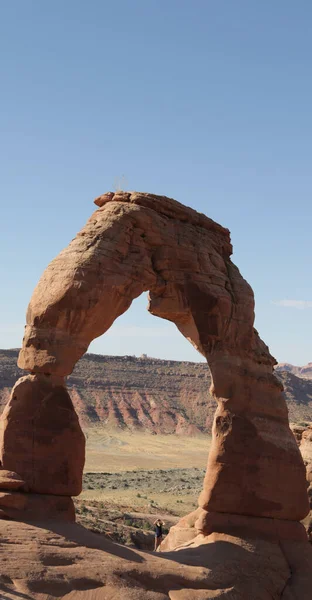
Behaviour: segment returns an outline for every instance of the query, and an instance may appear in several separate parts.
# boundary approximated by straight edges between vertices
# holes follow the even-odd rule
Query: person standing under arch
[[[157,550],[161,543],[163,538],[163,529],[162,529],[165,524],[162,520],[158,518],[154,523],[155,531],[155,540],[154,551],[158,551]]]

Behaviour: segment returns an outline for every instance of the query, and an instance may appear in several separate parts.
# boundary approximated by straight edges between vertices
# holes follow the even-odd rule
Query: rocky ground
[[[75,501],[77,522],[94,532],[99,533],[116,542],[141,549],[152,550],[154,543],[153,524],[156,518],[160,517],[165,522],[164,533],[166,535],[170,527],[178,522],[180,517],[195,510],[197,506],[197,499],[201,491],[205,469],[195,468],[178,469],[164,469],[97,473],[88,472],[84,473],[83,492]],[[307,532],[312,524],[312,517],[310,513],[303,522]]]
[[[110,490],[119,489],[128,490],[133,489],[138,492],[138,498],[141,496],[139,492],[164,493],[173,492],[177,495],[193,494],[197,495],[200,491],[205,470],[196,468],[185,468],[187,469],[151,470],[141,470],[137,472],[131,471],[112,473],[84,473],[83,491],[101,489]]]
[[[101,533],[117,542],[142,549],[152,550],[154,542],[153,525],[156,518],[160,517],[165,522],[164,535],[169,528],[177,522],[180,516],[195,509],[197,505],[197,499],[201,490],[205,469],[190,468],[188,469],[169,469],[131,471],[106,473],[85,473],[82,494],[75,502],[78,522],[94,532]]]
[[[123,546],[90,531],[77,524],[46,522],[31,524],[0,520],[1,549],[0,554],[0,597],[7,600],[138,600],[207,600],[218,598],[226,600],[310,600],[312,557],[310,545],[305,542],[284,539],[278,543],[273,539],[257,539],[238,530],[233,534],[214,533],[204,538],[199,536],[185,548],[173,552],[153,553]]]

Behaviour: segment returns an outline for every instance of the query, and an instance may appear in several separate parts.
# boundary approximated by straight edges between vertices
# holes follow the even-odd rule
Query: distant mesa
[[[163,360],[142,355],[138,357],[132,356],[106,356],[94,354],[85,354],[77,363],[73,372],[67,379],[67,387],[82,427],[85,431],[90,426],[105,426],[112,429],[116,428],[143,431],[160,434],[194,435],[211,433],[215,410],[215,399],[209,391],[211,384],[211,375],[207,363],[195,363],[184,361]],[[288,371],[278,371],[277,375],[284,387],[289,416],[289,420],[293,423],[312,422],[312,380],[299,378]],[[16,366],[19,350],[0,350],[0,412],[8,401],[12,387],[17,379],[23,375],[23,371]]]
[[[276,371],[287,371],[292,373],[298,377],[300,377],[308,379],[312,379],[312,362],[310,362],[306,365],[301,367],[299,366],[295,366],[289,363],[278,363],[275,368]]]

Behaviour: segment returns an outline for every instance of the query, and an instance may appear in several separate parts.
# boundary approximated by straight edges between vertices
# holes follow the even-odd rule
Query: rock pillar
[[[23,520],[37,518],[53,518],[74,520],[74,508],[71,496],[76,496],[81,492],[84,461],[85,439],[71,400],[62,377],[33,374],[21,378],[14,386],[10,399],[0,419],[0,515]]]
[[[262,517],[276,518],[295,521],[303,519],[308,511],[308,501],[305,483],[305,468],[294,437],[289,427],[287,406],[282,391],[282,385],[266,366],[247,360],[243,360],[238,357],[212,357],[209,362],[213,380],[212,390],[216,397],[218,405],[214,418],[213,436],[203,490],[199,499],[199,506],[208,511]]]

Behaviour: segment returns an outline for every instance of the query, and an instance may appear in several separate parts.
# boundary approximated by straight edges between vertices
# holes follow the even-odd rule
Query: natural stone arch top
[[[26,330],[18,365],[33,373],[17,383],[0,423],[0,459],[3,469],[17,473],[33,493],[79,494],[83,464],[83,443],[73,408],[67,396],[64,380],[94,338],[104,333],[143,291],[150,291],[149,312],[174,322],[178,328],[208,360],[213,382],[211,389],[218,403],[213,429],[213,437],[204,485],[199,504],[203,511],[294,520],[303,519],[309,510],[303,462],[295,440],[289,428],[287,409],[281,385],[273,375],[274,360],[254,329],[254,300],[252,290],[230,259],[232,249],[228,231],[208,218],[168,198],[138,193],[108,193],[94,201],[99,207],[68,247],[48,266],[33,295],[28,309]],[[62,423],[59,436],[54,436],[58,462],[52,470],[61,474],[57,489],[50,468],[52,450],[46,444],[52,403],[57,406]],[[27,404],[39,418],[37,426],[31,416],[26,427],[20,415]],[[199,520],[201,532],[211,528],[203,512]],[[15,440],[22,436],[26,442],[18,455]],[[72,445],[71,456],[65,454],[66,440]],[[68,472],[74,474],[69,482]]]
[[[95,201],[99,208],[72,242],[50,264],[44,273],[33,295],[28,310],[25,337],[19,360],[19,367],[32,371],[68,375],[94,338],[104,334],[116,318],[128,309],[132,301],[144,291],[150,291],[149,311],[153,314],[173,321],[179,329],[206,358],[219,354],[249,358],[256,363],[272,367],[274,360],[253,328],[254,314],[253,292],[230,259],[232,251],[229,231],[205,216],[169,198],[140,193],[120,193],[106,193]]]

